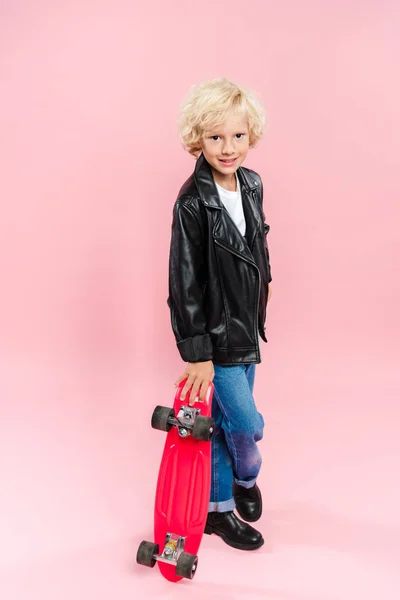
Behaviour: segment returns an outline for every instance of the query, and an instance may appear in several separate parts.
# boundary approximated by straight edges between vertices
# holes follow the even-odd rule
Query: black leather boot
[[[264,544],[264,540],[261,533],[237,518],[233,511],[219,513],[209,511],[205,529],[205,534],[210,534],[214,533],[220,536],[228,545],[241,550],[256,550]]]
[[[242,486],[237,485],[236,482],[233,482],[233,494],[235,501],[237,511],[242,519],[249,522],[255,522],[261,517],[262,511],[262,496],[259,488],[256,483],[252,488],[247,489]]]

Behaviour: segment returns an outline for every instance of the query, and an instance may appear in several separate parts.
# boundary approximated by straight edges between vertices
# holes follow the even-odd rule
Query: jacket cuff
[[[192,337],[186,338],[177,342],[177,347],[183,360],[187,362],[202,362],[212,360],[213,356],[213,349],[211,339],[208,333],[204,335],[199,335]]]

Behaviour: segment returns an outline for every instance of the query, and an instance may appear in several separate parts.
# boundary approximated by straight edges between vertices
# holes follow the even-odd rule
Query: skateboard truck
[[[191,579],[194,577],[198,563],[198,556],[185,552],[184,548],[186,537],[181,536],[168,532],[165,538],[165,542],[163,551],[160,555],[158,544],[144,541],[140,544],[137,555],[137,562],[144,566],[153,568],[157,561],[171,565],[175,568],[177,576]]]
[[[176,418],[170,419],[169,418],[169,422],[174,425],[177,424],[178,426],[178,434],[183,438],[187,437],[193,429],[194,423],[197,416],[200,412],[200,409],[195,409],[182,405]]]
[[[170,564],[176,565],[178,561],[180,555],[183,551],[186,538],[181,536],[175,535],[168,532],[166,536],[164,548],[162,554],[157,555],[154,557],[156,560]]]
[[[215,428],[215,421],[210,417],[202,416],[199,408],[190,407],[186,405],[180,405],[179,411],[176,417],[174,410],[168,407],[157,406],[153,412],[152,421],[152,428],[168,432],[173,427],[177,427],[178,433],[181,438],[186,438],[191,434],[196,440],[211,441]]]

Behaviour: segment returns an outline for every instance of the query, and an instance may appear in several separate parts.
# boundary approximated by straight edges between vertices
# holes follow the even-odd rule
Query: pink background
[[[226,599],[319,600],[397,599],[400,594],[400,483],[399,398],[400,394],[399,173],[400,162],[399,5],[393,0],[273,2],[264,0],[183,2],[176,0],[140,2],[113,0],[54,2],[20,0],[0,3],[0,197],[0,473],[0,597],[5,600],[162,597]],[[263,176],[273,279],[267,327],[268,344],[261,343],[263,361],[257,368],[255,398],[266,422],[260,483],[264,496],[264,514],[258,525],[267,544],[254,554],[231,549],[215,536],[203,538],[196,580],[172,586],[155,571],[134,565],[139,541],[152,538],[154,493],[164,435],[150,429],[149,420],[155,404],[172,404],[175,380],[185,367],[175,347],[166,303],[168,254],[172,208],[177,192],[194,167],[194,160],[181,149],[176,130],[177,107],[191,84],[222,75],[255,89],[266,107],[270,124],[267,136],[245,162]]]

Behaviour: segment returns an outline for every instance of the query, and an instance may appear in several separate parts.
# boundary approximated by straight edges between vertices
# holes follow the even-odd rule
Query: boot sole
[[[234,548],[248,551],[255,550],[263,546],[265,542],[263,538],[261,539],[259,543],[255,544],[245,544],[233,541],[228,538],[222,533],[216,529],[209,525],[206,525],[204,533],[211,536],[212,532],[221,537],[226,544]]]

